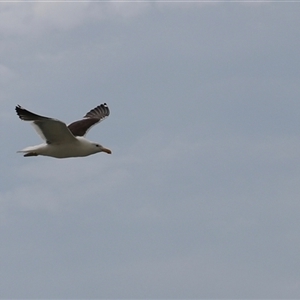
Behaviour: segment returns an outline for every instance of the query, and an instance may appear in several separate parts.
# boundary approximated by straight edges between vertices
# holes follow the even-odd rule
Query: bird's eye
[[[96,144],[96,147],[100,147],[100,145],[98,144]]]

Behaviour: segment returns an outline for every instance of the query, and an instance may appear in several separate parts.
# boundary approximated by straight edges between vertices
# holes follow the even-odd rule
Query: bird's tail
[[[17,151],[17,153],[25,153],[24,156],[25,157],[34,156],[38,156],[38,153],[36,151],[36,147],[34,146],[29,146],[31,147],[27,147],[21,150]]]

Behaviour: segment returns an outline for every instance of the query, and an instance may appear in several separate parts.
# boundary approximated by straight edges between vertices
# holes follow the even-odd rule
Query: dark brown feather
[[[106,103],[105,103],[103,104],[102,104],[89,111],[84,117],[85,118],[96,118],[100,120],[104,119],[104,118],[109,116],[110,112],[108,107]]]
[[[84,136],[89,128],[94,125],[100,121],[99,119],[95,119],[87,118],[85,119],[84,119],[77,121],[74,122],[69,125],[68,126],[69,130],[71,131],[74,136]]]
[[[87,113],[82,120],[76,121],[68,125],[69,130],[71,131],[74,136],[84,136],[86,133],[92,126],[106,118],[110,113],[109,109],[106,103],[105,103],[96,107]]]

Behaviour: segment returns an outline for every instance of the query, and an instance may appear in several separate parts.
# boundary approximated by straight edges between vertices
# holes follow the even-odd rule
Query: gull
[[[15,109],[17,114],[21,120],[27,121],[31,121],[38,134],[41,136],[45,143],[39,145],[27,147],[19,151],[21,153],[25,153],[24,157],[43,155],[57,158],[82,157],[88,156],[100,152],[105,152],[111,155],[111,150],[106,148],[99,144],[89,141],[84,137],[88,130],[94,125],[100,122],[109,116],[110,112],[106,102],[89,111],[83,118],[68,125],[68,126],[63,122],[59,120],[35,114],[25,109],[18,104]]]

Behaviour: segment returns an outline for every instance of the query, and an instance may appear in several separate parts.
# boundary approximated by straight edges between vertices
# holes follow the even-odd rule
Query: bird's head
[[[104,152],[108,154],[111,154],[112,152],[110,149],[106,148],[99,144],[95,143],[94,145],[96,149],[97,152]]]

